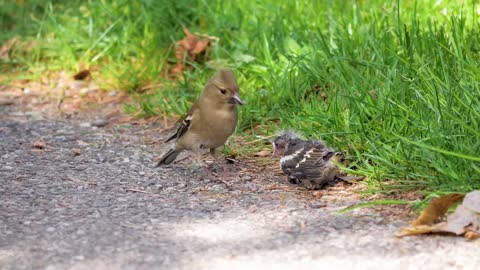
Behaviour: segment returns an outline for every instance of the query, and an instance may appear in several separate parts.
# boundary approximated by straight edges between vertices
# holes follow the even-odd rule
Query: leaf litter
[[[46,144],[44,140],[43,139],[39,139],[39,140],[34,141],[31,146],[32,146],[32,149],[37,150],[45,150],[46,148]]]
[[[414,235],[435,233],[440,234],[444,234],[463,235],[466,239],[471,240],[476,239],[480,237],[480,190],[476,190],[466,194],[450,194],[444,195],[435,199],[428,205],[417,219],[412,222],[410,227],[405,228],[401,228],[397,236],[400,237]],[[444,221],[444,217],[448,210],[462,199],[464,200]]]
[[[185,38],[176,42],[175,47],[175,56],[177,60],[177,64],[171,71],[172,74],[176,74],[182,72],[185,67],[185,60],[196,61],[199,55],[203,53],[207,53],[206,58],[208,58],[208,48],[213,47],[219,39],[218,37],[205,35],[195,34],[197,35],[192,34],[187,28],[183,28],[183,32],[185,33]]]

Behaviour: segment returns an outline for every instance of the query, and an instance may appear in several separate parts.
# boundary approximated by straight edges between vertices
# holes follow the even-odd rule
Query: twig
[[[153,85],[148,85],[141,87],[137,89],[137,92],[141,93],[146,91],[147,90],[158,87],[162,87],[164,85],[162,84],[151,84]]]
[[[243,165],[254,169],[258,169],[258,167],[254,166],[242,161],[228,157],[225,157],[225,160],[232,162],[233,164],[238,163],[236,164],[241,164]]]
[[[97,185],[97,183],[95,182],[91,182],[79,180],[69,176],[66,176],[62,177],[62,180],[70,181],[83,184],[93,185]]]

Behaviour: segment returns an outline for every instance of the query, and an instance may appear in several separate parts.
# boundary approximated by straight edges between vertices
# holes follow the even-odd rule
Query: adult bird
[[[321,142],[310,139],[306,141],[291,131],[284,131],[272,141],[274,152],[274,156],[281,156],[280,165],[283,172],[288,175],[291,183],[301,184],[309,189],[319,189],[329,184],[335,183],[336,177],[340,170],[337,164],[343,162],[344,158],[342,152],[336,152]]]
[[[235,130],[238,118],[237,105],[244,105],[239,95],[239,88],[232,69],[222,69],[211,78],[207,82],[201,94],[188,113],[182,120],[181,124],[173,135],[166,140],[167,143],[175,139],[175,145],[158,162],[157,166],[166,165],[172,163],[179,154],[184,150],[189,150],[197,153],[197,160],[199,160],[199,154],[208,149],[216,161],[221,165],[225,173],[225,167],[220,163],[215,155],[215,149],[223,145]],[[211,174],[206,170],[210,178]]]

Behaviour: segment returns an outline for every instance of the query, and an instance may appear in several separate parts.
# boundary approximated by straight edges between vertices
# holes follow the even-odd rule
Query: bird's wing
[[[295,167],[290,169],[291,173],[291,176],[300,179],[305,179],[322,178],[326,167],[327,162],[331,157],[334,153],[330,148],[324,147],[320,148],[314,147],[307,150],[300,161],[295,165]]]
[[[197,103],[194,103],[187,115],[181,119],[181,121],[180,125],[177,129],[175,134],[174,134],[165,141],[165,143],[169,142],[174,139],[178,140],[181,137],[188,131],[191,126],[191,123],[194,113],[197,109]]]

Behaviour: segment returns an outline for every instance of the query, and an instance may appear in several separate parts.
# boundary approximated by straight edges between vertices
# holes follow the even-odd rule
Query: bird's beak
[[[230,104],[234,104],[243,105],[244,103],[240,98],[238,95],[239,94],[236,94],[230,98],[229,101]]]
[[[273,141],[271,141],[273,150],[273,157],[281,157],[282,155],[281,151],[278,148]]]

